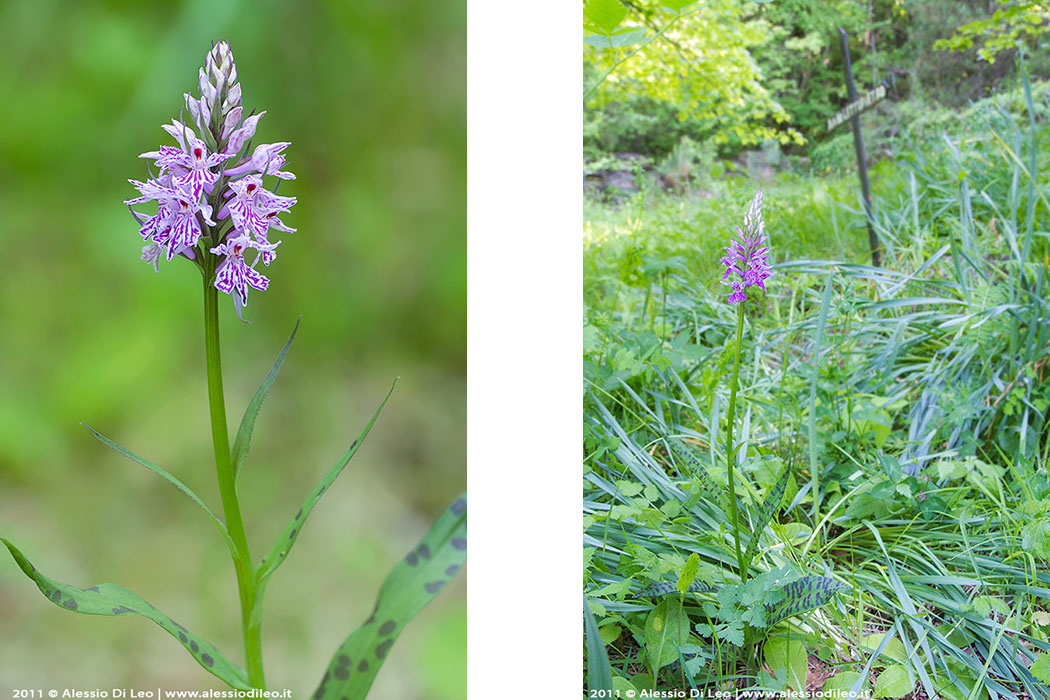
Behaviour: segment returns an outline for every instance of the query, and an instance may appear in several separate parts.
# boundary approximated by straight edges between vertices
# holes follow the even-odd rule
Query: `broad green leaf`
[[[81,423],[98,440],[118,453],[159,475],[173,485],[197,504],[212,521],[219,530],[231,551],[234,547],[225,525],[219,520],[202,500],[188,487],[177,478],[161,467],[139,456],[103,435],[85,423]]]
[[[585,44],[599,48],[621,48],[642,42],[646,39],[647,33],[645,27],[631,27],[621,27],[615,30],[611,35],[597,34],[586,35],[583,40]]]
[[[190,632],[136,594],[125,587],[109,583],[101,583],[85,588],[81,588],[61,583],[45,576],[8,540],[0,538],[24,573],[35,582],[40,591],[56,606],[82,614],[110,616],[139,615],[150,619],[180,642],[204,669],[236,689],[247,690],[251,688],[245,672],[231,663],[212,645]]]
[[[466,563],[467,500],[464,493],[444,511],[418,546],[391,570],[380,589],[378,599],[372,615],[339,646],[313,698],[317,700],[361,700],[366,696],[380,667],[394,642],[409,621],[438,594]]]
[[[1045,683],[1050,683],[1050,653],[1045,652],[1040,654],[1038,658],[1033,662],[1029,670],[1035,678]]]
[[[900,698],[912,692],[915,688],[914,681],[910,678],[907,666],[903,664],[895,664],[888,667],[881,673],[876,681],[874,689],[874,698]]]
[[[606,691],[611,692],[613,688],[612,672],[605,646],[605,642],[601,633],[598,629],[592,612],[585,597],[584,602],[584,625],[588,671],[588,687],[590,691]]]
[[[776,481],[770,489],[760,507],[754,523],[752,536],[743,558],[744,571],[747,571],[756,554],[759,541],[762,533],[773,518],[780,507],[785,495],[790,471],[788,467],[784,467]]]
[[[680,13],[685,9],[692,5],[696,4],[698,0],[661,0],[661,6],[673,12]]]
[[[699,556],[694,552],[690,554],[685,566],[679,576],[677,583],[677,590],[683,593],[688,592],[694,582],[699,570]]]
[[[301,316],[297,320],[289,338],[278,355],[272,367],[265,377],[249,403],[242,418],[234,443],[232,453],[232,460],[235,475],[239,475],[241,469],[246,460],[255,422],[262,404],[274,382],[281,368],[297,332],[301,320]]]
[[[263,595],[268,579],[287,557],[308,517],[323,495],[339,475],[359,448],[370,431],[393,391],[397,381],[396,378],[390,390],[364,429],[313,490],[302,507],[292,519],[269,552],[260,562],[256,570],[257,583],[259,591],[257,595],[257,603],[251,618],[253,623],[260,623]]]
[[[876,664],[878,666],[884,666],[889,665],[894,662],[901,663],[907,661],[907,654],[904,646],[901,640],[895,637],[888,642],[880,655]],[[885,633],[878,633],[864,636],[861,640],[862,646],[873,651],[877,650],[885,637]]]
[[[789,617],[817,609],[830,602],[836,593],[840,591],[849,590],[849,586],[827,577],[819,576],[808,576],[782,586],[783,595],[779,603],[774,606],[768,615],[767,626],[771,627]]]
[[[850,694],[852,687],[857,681],[861,679],[861,673],[854,671],[841,671],[826,681],[822,687],[825,697],[841,698],[844,700],[849,700],[859,697],[859,693],[855,694]]]
[[[764,652],[765,663],[773,670],[779,681],[784,681],[797,691],[805,690],[808,665],[808,657],[804,643],[799,639],[793,639],[785,634],[770,637],[765,643]],[[787,678],[780,677],[779,670],[786,670]]]
[[[717,591],[718,587],[694,580],[685,591],[679,591],[678,585],[678,581],[667,581],[652,585],[641,590],[634,594],[635,598],[656,597],[676,592],[699,593],[707,593]]]
[[[687,642],[690,627],[688,618],[678,598],[667,598],[652,610],[645,623],[645,640],[648,657],[653,668],[657,670],[675,661],[678,657],[678,648]]]
[[[618,0],[589,0],[583,8],[583,17],[585,26],[595,32],[610,37],[628,15],[628,9]]]

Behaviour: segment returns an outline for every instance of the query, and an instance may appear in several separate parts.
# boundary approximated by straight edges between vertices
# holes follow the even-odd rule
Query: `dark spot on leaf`
[[[303,509],[301,507],[295,517],[295,521],[296,520],[300,519],[303,513]]]
[[[350,661],[349,657],[345,654],[341,654],[337,660],[338,665],[343,666],[349,665],[351,661]]]
[[[421,544],[418,549],[419,556],[423,559],[430,559],[430,552],[429,547],[425,544]]]
[[[98,586],[92,586],[83,590],[87,591],[98,592],[99,592],[99,590]]]
[[[451,512],[455,515],[461,515],[466,509],[466,502],[462,498],[456,500],[450,507]]]
[[[126,606],[118,606],[111,609],[114,615],[118,615],[130,613],[134,613],[136,611]]]
[[[452,564],[445,571],[446,575],[450,577],[454,576],[459,570],[459,565]]]
[[[297,529],[293,529],[290,534],[289,537],[290,539],[294,539],[297,531]]]
[[[67,609],[74,610],[78,608],[77,602],[73,598],[69,598],[64,601],[64,605]]]
[[[368,670],[369,666],[367,660],[362,659],[357,666],[357,670],[360,672],[364,672]]]
[[[366,621],[365,621],[364,625],[372,624],[375,620],[375,615],[374,611]]]
[[[384,659],[388,652],[394,640],[388,639],[377,646],[375,650],[376,656],[380,659]]]
[[[178,634],[179,640],[184,644],[188,643],[188,639],[185,633],[181,631]]]
[[[463,538],[454,538],[451,540],[451,544],[455,549],[462,550],[466,550],[467,546],[467,541]]]
[[[61,593],[57,590],[55,590],[50,597],[52,601],[56,603],[56,604],[61,602]]]
[[[378,633],[381,636],[386,636],[392,633],[396,628],[396,623],[392,620],[388,620],[379,628]]]
[[[410,552],[405,559],[409,566],[415,566],[418,562],[417,556],[414,552]]]
[[[347,680],[349,676],[349,669],[344,666],[339,666],[335,671],[335,677],[340,680]]]
[[[353,450],[357,445],[358,441],[356,438],[351,445],[348,451],[351,450]]]
[[[442,589],[446,582],[442,580],[426,583],[424,587],[427,593],[434,594]]]
[[[208,654],[204,653],[201,657],[201,660],[203,664],[209,667],[213,666],[214,662],[213,658]]]
[[[190,643],[190,648],[193,653],[197,653],[199,650],[198,643],[197,645],[196,641],[191,640]]]

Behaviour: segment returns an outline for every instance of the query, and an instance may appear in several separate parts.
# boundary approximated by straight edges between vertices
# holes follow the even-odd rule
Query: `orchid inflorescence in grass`
[[[160,261],[191,260],[203,275],[205,349],[210,418],[217,476],[224,517],[220,518],[178,477],[88,427],[94,436],[114,450],[165,479],[196,503],[215,525],[229,549],[237,579],[246,669],[234,665],[216,648],[122,586],[106,583],[81,588],[61,583],[42,574],[11,541],[0,538],[21,569],[54,604],[75,612],[107,616],[140,615],[152,620],[181,643],[202,667],[237,690],[265,689],[261,631],[264,594],[271,575],[285,561],[312,510],[363,443],[393,390],[389,391],[367,425],[316,486],[266,554],[255,564],[251,554],[235,485],[246,460],[255,420],[293,342],[299,322],[247,407],[231,448],[226,417],[219,338],[218,291],[230,294],[240,318],[250,289],[265,290],[270,281],[255,268],[273,262],[280,240],[271,240],[271,231],[294,232],[280,219],[297,201],[266,187],[266,177],[281,181],[295,178],[283,169],[288,141],[250,146],[263,112],[245,117],[236,65],[227,41],[212,46],[199,73],[199,97],[186,94],[182,117],[163,127],[179,146],[165,145],[141,156],[154,161],[157,170],[145,181],[131,181],[141,195],[126,202],[129,207],[155,201],[156,214],[133,212],[146,243],[141,257],[159,270]],[[372,615],[338,647],[313,697],[322,700],[364,698],[393,643],[408,622],[447,585],[466,561],[466,498],[462,495],[447,508],[418,545],[390,571],[380,590]]]
[[[747,299],[744,289],[757,286],[766,292],[765,282],[772,274],[767,258],[769,253],[768,238],[762,213],[762,193],[760,189],[754,197],[744,218],[744,230],[737,226],[736,230],[739,240],[732,240],[726,248],[726,256],[719,261],[726,267],[721,282],[730,286],[733,290],[726,301],[737,306],[737,319],[736,340],[730,389],[726,443],[727,475],[729,494],[730,517],[733,529],[736,554],[741,581],[746,581],[748,575],[743,552],[740,543],[740,529],[737,511],[734,477],[736,458],[736,447],[733,441],[736,401],[745,311],[743,302]]]

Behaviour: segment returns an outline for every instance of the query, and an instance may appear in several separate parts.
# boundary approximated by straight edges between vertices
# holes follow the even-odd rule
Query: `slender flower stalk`
[[[764,281],[773,276],[767,260],[769,248],[762,215],[762,192],[758,191],[754,197],[744,218],[744,229],[735,227],[740,240],[731,241],[721,262],[726,268],[720,281],[733,289],[726,301],[737,306],[736,341],[730,387],[730,394],[725,446],[729,500],[730,519],[733,527],[735,549],[741,583],[746,581],[748,577],[740,542],[740,527],[736,502],[734,473],[738,451],[734,443],[735,413],[744,322],[744,306],[742,302],[746,300],[745,288],[757,286],[766,291]]]
[[[224,399],[218,319],[218,291],[231,295],[238,318],[248,300],[249,289],[267,290],[270,280],[256,269],[259,262],[266,266],[275,260],[280,241],[270,241],[270,228],[290,234],[296,230],[285,225],[278,216],[289,211],[297,200],[265,188],[265,177],[288,180],[296,177],[284,169],[287,141],[250,147],[263,112],[245,117],[235,63],[229,45],[223,40],[209,51],[199,72],[199,96],[185,95],[186,122],[180,118],[162,126],[179,146],[165,145],[140,157],[153,160],[160,171],[145,181],[129,180],[141,195],[125,201],[129,207],[156,201],[158,211],[151,216],[132,210],[145,243],[141,258],[159,271],[161,257],[169,262],[180,256],[193,262],[202,273],[204,288],[204,325],[209,405],[217,478],[239,591],[247,671],[252,687],[265,688],[260,623],[252,614],[260,597],[236,489]]]

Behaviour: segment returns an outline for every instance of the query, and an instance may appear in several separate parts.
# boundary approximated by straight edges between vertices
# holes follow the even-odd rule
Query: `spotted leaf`
[[[849,590],[849,586],[828,577],[818,576],[807,576],[779,587],[782,594],[779,601],[771,609],[767,618],[767,627],[772,627],[786,618],[820,608],[829,603],[837,592]]]
[[[380,589],[378,599],[372,615],[339,646],[312,698],[316,700],[361,700],[366,696],[380,667],[394,642],[409,621],[438,594],[460,570],[466,561],[466,497],[465,493],[442,513],[418,546],[390,571]]]
[[[745,572],[755,557],[760,537],[779,509],[785,495],[790,471],[788,467],[784,467],[774,484],[769,490],[759,509],[753,528],[753,534],[743,558]]]
[[[652,597],[656,597],[672,593],[679,592],[677,581],[667,581],[650,586],[639,591],[634,594],[635,598]],[[684,592],[695,593],[707,593],[717,591],[718,587],[694,580],[688,586]]]
[[[706,469],[702,464],[683,443],[673,439],[668,439],[667,442],[671,447],[676,455],[687,462],[691,468],[692,474],[696,479],[702,490],[704,491],[724,509],[728,509],[728,501],[722,488],[710,477]]]
[[[212,645],[187,630],[139,596],[125,587],[109,583],[103,583],[84,588],[63,584],[44,575],[8,540],[0,538],[24,573],[35,582],[40,591],[54,604],[67,610],[84,614],[111,616],[138,615],[148,618],[180,642],[202,667],[234,688],[244,690],[251,690],[246,673],[230,662]]]
[[[263,595],[270,576],[283,563],[295,542],[311,512],[326,491],[340,474],[359,448],[370,431],[393,391],[397,381],[396,378],[390,390],[364,429],[322,479],[310,494],[303,505],[293,517],[267,555],[261,560],[256,572],[258,583],[257,603],[252,613],[252,624],[260,624]]]
[[[280,370],[295,337],[301,320],[301,315],[295,325],[289,338],[278,355],[272,367],[263,380],[247,407],[243,416],[233,445],[232,458],[235,474],[239,474],[246,459],[255,422],[262,405]]]

